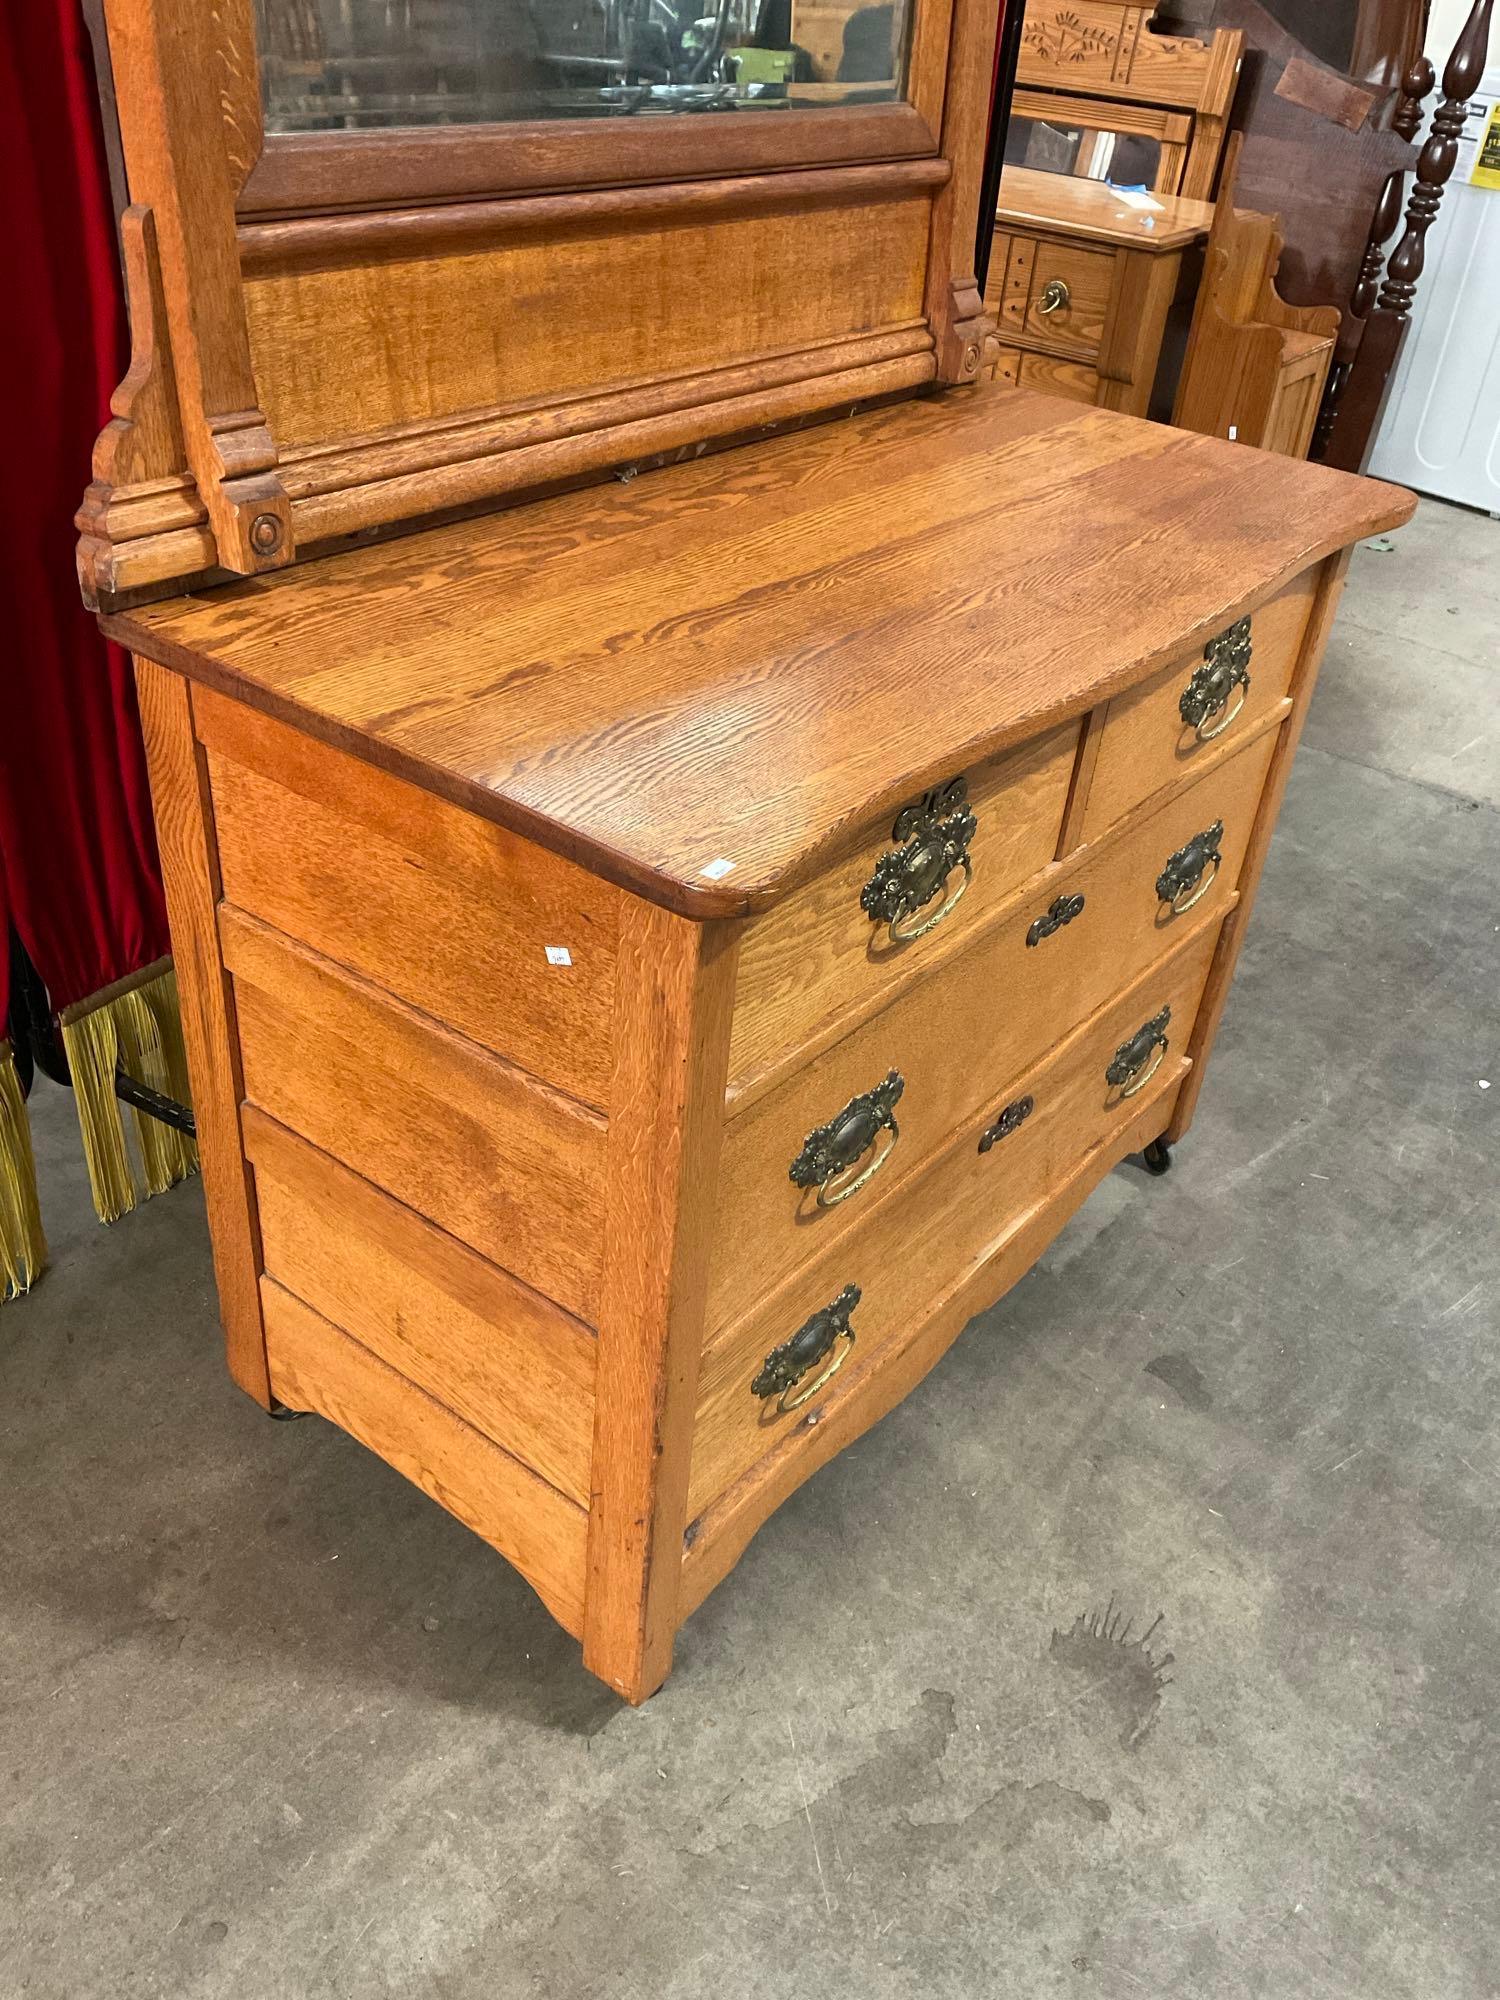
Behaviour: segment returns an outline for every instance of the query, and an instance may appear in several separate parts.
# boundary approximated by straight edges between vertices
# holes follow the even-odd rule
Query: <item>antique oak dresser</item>
[[[1410,513],[1396,490],[977,379],[991,334],[972,275],[995,0],[679,17],[647,10],[583,45],[573,10],[414,0],[404,9],[241,0],[107,0],[130,207],[122,221],[135,348],[80,516],[84,589],[136,656],[231,1373],[268,1410],[318,1411],[365,1442],[502,1552],[582,1645],[585,1664],[633,1701],[666,1678],[676,1632],[787,1494],[903,1396],[1127,1153],[1163,1165],[1192,1114],[1352,542]]]

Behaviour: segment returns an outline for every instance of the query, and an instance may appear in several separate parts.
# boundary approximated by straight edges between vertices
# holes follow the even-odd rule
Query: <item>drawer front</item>
[[[229,907],[219,913],[224,960],[233,980],[245,1096],[274,1119],[587,1322],[597,1323],[605,1120],[413,1012]]]
[[[1114,283],[1116,260],[1114,252],[1040,242],[1037,247],[1024,323],[1026,335],[1085,360],[1096,358],[1103,340]]]
[[[1086,364],[1061,360],[1053,356],[1027,352],[1020,356],[1019,385],[1038,393],[1092,405],[1098,403],[1101,379],[1096,370]]]
[[[590,1104],[603,1105],[610,1077],[611,1019],[619,892],[574,865],[378,769],[205,690],[197,690],[194,708],[208,756],[220,867],[226,899]]]
[[[244,1112],[246,1150],[254,1166],[264,1270],[273,1279],[416,1386],[580,1505],[589,1503],[596,1341],[580,1322],[253,1108]]]
[[[1249,618],[1247,635],[1238,628],[1153,680],[1107,704],[1097,758],[1089,782],[1080,839],[1090,842],[1139,802],[1192,775],[1256,729],[1282,704],[1288,693],[1312,609],[1318,578],[1315,569],[1300,577]]]
[[[998,1250],[1031,1210],[1087,1157],[1156,1098],[1170,1095],[1184,1074],[1184,1054],[1219,934],[1213,922],[1068,1040],[1046,1063],[1017,1078],[1012,1099],[995,1098],[977,1111],[949,1149],[922,1175],[815,1256],[804,1269],[707,1348],[701,1370],[688,1513],[693,1519],[806,1419],[822,1391],[814,1386],[845,1356],[863,1366],[882,1350],[911,1336],[940,1298]],[[837,1374],[830,1373],[824,1386],[836,1394]]]
[[[710,1272],[708,1337],[743,1310],[744,1302],[787,1276],[926,1160],[974,1112],[1206,918],[1222,914],[1239,873],[1277,735],[1273,729],[1123,836],[1048,871],[1021,904],[973,946],[730,1120],[724,1139],[716,1203],[717,1230]],[[872,1178],[841,1203],[820,1207],[816,1157],[807,1162],[808,1138],[840,1120],[852,1101],[878,1093],[893,1072],[902,1086],[883,1119],[879,1101],[864,1118],[870,1137],[854,1173],[891,1150]],[[1220,862],[1192,910],[1175,916],[1157,894],[1158,881],[1171,858],[1221,820]],[[813,1170],[809,1185],[798,1185],[790,1176],[796,1163]],[[1067,921],[1059,921],[1080,895],[1084,906]],[[840,1174],[828,1191],[835,1194],[853,1176]]]
[[[839,861],[747,927],[740,947],[729,1073],[731,1091],[816,1037],[844,1014],[860,1013],[961,938],[1055,855],[1073,775],[1079,731],[1076,722],[965,776],[966,803],[953,803],[945,786],[930,796],[935,810],[924,816],[923,801],[913,801],[907,816],[871,826]],[[898,931],[923,931],[905,942],[893,937],[891,923],[865,905],[890,908],[906,882],[899,856],[920,861],[919,847],[930,853],[944,839],[957,844],[966,810],[973,828],[964,845],[969,874],[955,861],[931,899],[895,923]]]

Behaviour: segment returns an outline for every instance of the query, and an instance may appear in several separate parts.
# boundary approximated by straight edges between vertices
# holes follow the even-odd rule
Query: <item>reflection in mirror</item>
[[[1045,172],[1098,180],[1119,188],[1154,190],[1161,168],[1161,142],[1147,136],[1069,125],[1041,118],[1020,116],[1013,118],[1006,133],[1005,163]]]
[[[256,0],[257,37],[267,131],[278,133],[773,108],[892,101],[904,91],[910,0],[863,6],[859,0],[712,0],[628,0]]]

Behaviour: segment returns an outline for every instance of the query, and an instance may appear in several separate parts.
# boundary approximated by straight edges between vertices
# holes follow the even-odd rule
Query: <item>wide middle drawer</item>
[[[1192,924],[1226,905],[1238,878],[1278,733],[1272,728],[1133,828],[1043,872],[1034,892],[966,950],[730,1120],[721,1156],[708,1310],[709,1335],[847,1226],[865,1198],[864,1188],[834,1199],[887,1148],[876,1177],[889,1182],[911,1173],[964,1119],[1173,946]],[[1159,893],[1169,866],[1184,884],[1173,904]],[[847,1171],[836,1164],[859,1142]]]

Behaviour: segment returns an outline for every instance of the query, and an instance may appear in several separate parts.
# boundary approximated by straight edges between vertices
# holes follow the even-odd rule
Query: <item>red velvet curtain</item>
[[[0,32],[0,185],[6,190],[5,299],[0,315],[0,383],[4,384],[0,513],[0,900],[45,981],[55,1010],[76,1003],[167,953],[167,932],[133,685],[126,656],[103,640],[80,600],[74,567],[74,513],[88,481],[91,449],[125,365],[126,336],[113,217],[89,41],[76,0],[21,0],[5,7]]]

